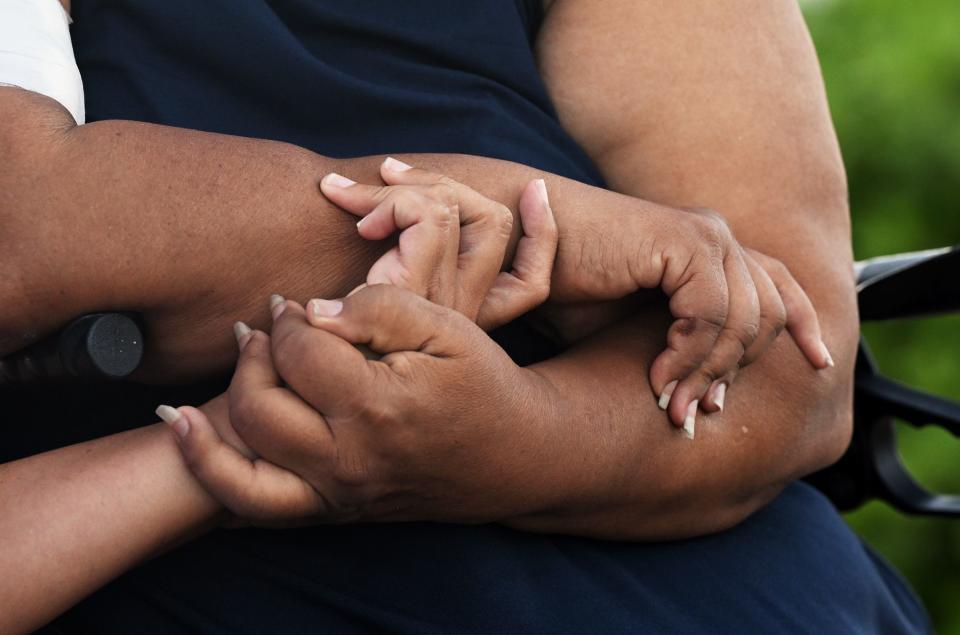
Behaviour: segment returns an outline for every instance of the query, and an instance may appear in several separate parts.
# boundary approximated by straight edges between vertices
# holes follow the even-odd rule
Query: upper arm
[[[683,2],[622,0],[557,0],[548,12],[537,46],[541,69],[563,124],[598,164],[613,189],[668,204],[717,208],[731,223],[742,242],[771,254],[788,253],[791,233],[785,226],[778,236],[770,235],[771,224],[757,225],[756,214],[775,215],[778,222],[805,224],[812,219],[837,237],[832,247],[849,255],[845,178],[815,53],[797,4],[792,0],[687,0]]]

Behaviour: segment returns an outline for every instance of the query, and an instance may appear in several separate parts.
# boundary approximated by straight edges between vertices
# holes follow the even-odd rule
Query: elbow
[[[0,86],[0,155],[4,160],[4,169],[0,171],[0,240],[6,241],[4,247],[12,237],[11,223],[25,211],[25,207],[37,190],[41,188],[40,179],[56,170],[57,158],[70,133],[76,126],[72,116],[62,105],[46,96],[14,87]]]
[[[0,213],[5,218],[18,209],[18,202],[36,186],[36,178],[54,170],[54,159],[76,125],[72,115],[60,104],[49,97],[15,87],[0,86],[0,154],[4,159],[4,168],[0,173]]]
[[[815,409],[816,417],[808,419],[806,427],[808,429],[807,440],[809,447],[808,459],[796,476],[802,477],[830,466],[837,462],[846,452],[851,442],[853,430],[853,379],[851,370],[850,377],[838,382],[829,393],[823,397],[823,407]]]
[[[851,288],[846,304],[840,312],[834,312],[823,325],[830,342],[836,366],[817,373],[806,399],[801,402],[807,406],[800,409],[804,412],[802,445],[809,448],[808,460],[796,477],[802,477],[836,463],[844,454],[849,446],[853,433],[854,411],[854,388],[855,366],[860,337],[859,321],[856,308],[855,292]]]
[[[43,95],[14,87],[0,86],[0,155],[5,161],[0,174],[0,271],[4,272],[0,279],[0,355],[20,347],[29,325],[15,317],[15,307],[22,304],[28,287],[25,261],[36,251],[35,226],[39,223],[38,202],[45,192],[44,180],[57,171],[59,153],[75,124],[72,115],[57,102]]]

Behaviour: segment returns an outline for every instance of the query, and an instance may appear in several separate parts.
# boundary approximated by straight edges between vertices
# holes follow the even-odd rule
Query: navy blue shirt
[[[63,632],[136,633],[476,632],[606,633],[611,632],[756,632],[863,633],[923,631],[927,617],[902,581],[853,536],[827,501],[806,484],[793,484],[774,502],[735,529],[713,536],[667,544],[631,544],[522,533],[495,526],[380,525],[216,532],[134,570],[77,607],[54,625]],[[509,159],[594,184],[602,183],[594,165],[561,127],[537,71],[531,43],[543,14],[537,1],[361,0],[74,0],[73,42],[85,85],[89,120],[123,118],[290,142],[336,157],[405,152],[455,152]]]

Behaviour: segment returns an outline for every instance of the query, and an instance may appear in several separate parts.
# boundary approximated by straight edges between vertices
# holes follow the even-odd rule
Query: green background
[[[960,243],[960,0],[809,0],[801,3],[818,50],[849,179],[855,253],[858,260],[879,255]],[[846,517],[853,527],[908,578],[924,601],[939,633],[960,633],[960,521],[908,518],[882,504],[873,503]],[[960,399],[960,316],[865,326],[864,331],[884,373],[940,394]],[[903,459],[924,485],[943,491],[960,493],[960,443],[939,430],[914,431],[900,426]]]

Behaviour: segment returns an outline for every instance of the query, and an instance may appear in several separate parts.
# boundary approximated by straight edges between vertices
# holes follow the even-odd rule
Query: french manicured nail
[[[828,367],[835,367],[835,363],[828,349],[825,344],[821,340],[821,345],[824,358]]]
[[[242,351],[246,342],[245,337],[252,332],[251,328],[242,321],[236,321],[233,326],[233,331],[241,351]]]
[[[695,421],[698,405],[698,400],[693,400],[688,406],[685,417],[683,426],[683,430],[686,436],[690,439],[694,439],[695,433]]]
[[[673,380],[666,385],[659,399],[658,405],[661,410],[666,410],[668,406],[673,393],[678,384],[678,380]]]
[[[270,309],[274,320],[278,319],[284,311],[286,307],[286,302],[284,297],[277,294],[270,295]]]
[[[727,389],[727,383],[720,383],[715,390],[714,395],[714,401],[720,411],[722,411],[724,407],[725,396]]]
[[[356,223],[358,230],[365,226],[366,222],[369,218],[369,216],[366,216]]]
[[[536,188],[539,194],[542,203],[545,208],[549,208],[550,204],[546,186],[544,179],[537,179],[536,182]]]
[[[412,166],[409,165],[392,157],[388,157],[383,161],[383,166],[390,170],[400,172],[406,171],[412,169]]]
[[[348,188],[356,184],[356,182],[344,176],[337,173],[330,173],[323,178],[322,183],[329,186],[344,188]]]
[[[176,435],[181,439],[185,437],[189,431],[189,423],[185,417],[176,409],[167,405],[159,405],[155,411],[158,416],[169,425]]]
[[[340,314],[343,308],[343,303],[337,300],[313,299],[309,303],[310,310],[312,314],[318,317],[333,317]]]

